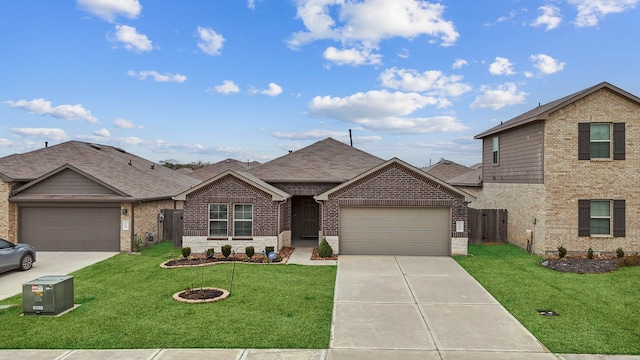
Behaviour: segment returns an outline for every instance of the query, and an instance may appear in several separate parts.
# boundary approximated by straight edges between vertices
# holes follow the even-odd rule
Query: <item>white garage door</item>
[[[354,207],[352,208],[340,208],[339,254],[384,255],[450,255],[451,229],[450,208],[380,207]]]
[[[45,206],[21,207],[19,214],[19,242],[27,243],[33,246],[38,250],[53,251],[120,251],[120,212],[119,203],[114,206],[110,203],[107,208],[102,204],[84,204],[78,205],[70,204],[66,206]]]

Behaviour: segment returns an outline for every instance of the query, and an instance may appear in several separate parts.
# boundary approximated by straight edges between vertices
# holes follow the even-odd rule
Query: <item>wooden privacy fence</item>
[[[469,244],[478,245],[487,242],[507,242],[507,223],[508,215],[506,209],[477,209],[469,208],[468,211],[469,237]]]
[[[182,248],[183,222],[183,210],[173,209],[164,209],[163,212],[164,216],[163,225],[163,238],[160,240],[165,241],[172,240],[173,242],[174,248]]]

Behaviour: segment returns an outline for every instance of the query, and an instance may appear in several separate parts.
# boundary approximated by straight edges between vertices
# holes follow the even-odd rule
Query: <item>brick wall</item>
[[[272,185],[277,188],[284,191],[293,196],[314,196],[325,192],[338,185],[338,183],[273,183]],[[291,205],[291,198],[282,207],[281,227],[281,231],[288,231],[288,244],[284,246],[290,246],[291,240],[290,236],[292,212]],[[285,239],[285,245],[287,242]]]
[[[2,200],[0,203],[0,237],[1,237],[7,240],[15,242],[15,238],[9,236],[10,223],[11,219],[10,212],[10,204],[8,200],[10,195],[11,187],[11,183],[0,182],[0,197]]]

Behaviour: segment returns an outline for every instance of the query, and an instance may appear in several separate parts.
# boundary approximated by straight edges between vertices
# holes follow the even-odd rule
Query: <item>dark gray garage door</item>
[[[120,210],[119,205],[109,207],[99,204],[89,204],[73,205],[67,206],[54,206],[20,207],[19,216],[19,241],[33,245],[37,250],[54,251],[120,251]]]
[[[384,207],[360,207],[356,208],[340,208],[340,217],[339,254],[385,255],[450,255],[451,230],[450,213],[450,208],[422,208],[404,207],[400,208]]]

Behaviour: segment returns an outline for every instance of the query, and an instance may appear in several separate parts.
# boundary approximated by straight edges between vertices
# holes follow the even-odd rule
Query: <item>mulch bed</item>
[[[586,256],[567,256],[563,258],[552,258],[542,261],[541,265],[557,271],[578,273],[582,274],[589,273],[600,273],[613,271],[618,269],[618,259],[614,257],[600,255],[590,259]]]
[[[204,254],[198,254],[192,255],[187,259],[182,258],[172,259],[162,264],[165,267],[182,267],[208,265],[229,262],[260,263],[285,263],[295,248],[288,247],[284,247],[278,252],[279,258],[272,260],[268,259],[267,255],[257,254],[250,259],[244,254],[238,254],[230,256],[225,259],[222,254],[216,254],[210,258],[206,258]]]
[[[187,291],[181,292],[179,295],[180,298],[194,300],[200,300],[207,299],[216,298],[222,295],[224,293],[220,290],[216,289],[208,289],[194,289]]]
[[[338,259],[338,255],[335,255],[335,254],[329,257],[320,257],[318,254],[318,249],[316,246],[313,250],[311,258],[311,260],[336,260]]]

